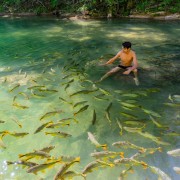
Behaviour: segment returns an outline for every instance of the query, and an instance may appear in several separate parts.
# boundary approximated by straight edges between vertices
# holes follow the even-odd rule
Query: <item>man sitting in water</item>
[[[102,65],[106,65],[111,64],[118,58],[120,58],[121,59],[120,64],[116,67],[112,69],[108,72],[98,81],[96,82],[100,82],[109,76],[117,72],[121,69],[122,69],[126,70],[122,73],[128,75],[131,71],[133,72],[135,77],[134,76],[135,84],[138,85],[139,85],[139,83],[137,75],[137,70],[138,64],[135,52],[131,50],[131,43],[129,42],[125,42],[123,43],[122,44],[122,50],[117,53],[117,55],[112,58],[104,64]]]

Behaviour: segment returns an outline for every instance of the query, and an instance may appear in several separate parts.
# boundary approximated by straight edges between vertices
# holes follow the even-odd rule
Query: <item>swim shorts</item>
[[[126,70],[128,67],[132,67],[133,66],[128,66],[118,65],[118,67]]]

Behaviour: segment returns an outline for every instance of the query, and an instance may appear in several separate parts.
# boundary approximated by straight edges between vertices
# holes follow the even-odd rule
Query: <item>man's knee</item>
[[[133,72],[136,73],[139,71],[136,69],[134,69]]]

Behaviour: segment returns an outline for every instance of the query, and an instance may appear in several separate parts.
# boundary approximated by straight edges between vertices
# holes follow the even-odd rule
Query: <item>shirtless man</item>
[[[102,77],[101,78],[98,82],[100,82],[104,80],[104,79],[117,72],[121,69],[122,69],[126,70],[122,73],[128,75],[131,71],[133,72],[135,77],[134,76],[135,84],[138,85],[139,85],[139,83],[137,75],[137,70],[138,64],[135,52],[131,50],[131,43],[129,42],[125,42],[123,43],[122,44],[122,49],[121,51],[117,53],[117,55],[112,58],[104,64],[102,65],[106,65],[111,64],[118,58],[122,59],[121,60],[120,63],[121,64],[116,67],[112,69],[108,72]]]

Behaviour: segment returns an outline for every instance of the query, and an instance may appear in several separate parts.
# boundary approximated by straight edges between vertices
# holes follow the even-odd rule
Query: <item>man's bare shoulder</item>
[[[133,54],[136,54],[135,51],[131,50],[130,52]]]

